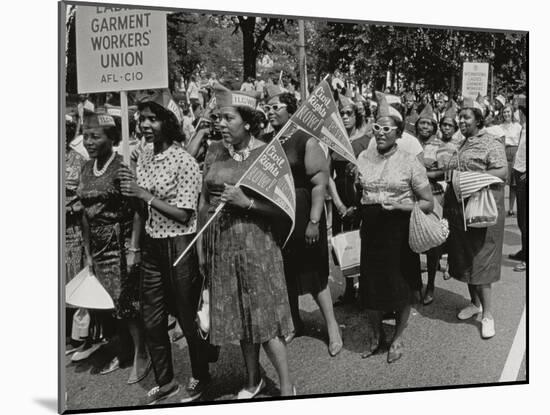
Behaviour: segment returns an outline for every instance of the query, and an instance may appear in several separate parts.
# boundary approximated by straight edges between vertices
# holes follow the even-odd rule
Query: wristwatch
[[[319,224],[319,220],[316,221],[312,219],[308,220],[313,224],[315,225]]]

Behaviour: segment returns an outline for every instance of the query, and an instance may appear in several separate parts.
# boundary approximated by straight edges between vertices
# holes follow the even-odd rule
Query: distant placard
[[[487,95],[488,83],[489,65],[488,63],[466,62],[463,65],[462,90],[462,96],[476,98],[480,93],[483,97]]]
[[[77,80],[79,93],[101,92],[145,89],[164,88],[168,87],[166,14],[166,12],[122,7],[77,6],[76,12]]]

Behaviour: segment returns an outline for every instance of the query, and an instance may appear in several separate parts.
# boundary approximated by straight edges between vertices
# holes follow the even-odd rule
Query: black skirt
[[[369,310],[390,311],[400,310],[407,305],[411,304],[412,292],[421,289],[422,285],[420,263],[420,257],[410,249],[408,242],[409,230],[410,212],[384,210],[381,205],[362,205],[360,210],[362,221],[360,233],[361,239],[360,279],[359,289],[362,306]]]

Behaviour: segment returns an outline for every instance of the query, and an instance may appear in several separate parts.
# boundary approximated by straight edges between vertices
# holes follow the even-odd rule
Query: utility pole
[[[300,82],[300,93],[303,100],[307,99],[306,76],[307,78],[306,69],[306,65],[305,42],[305,33],[304,22],[301,18],[299,21],[298,19],[299,37],[299,60]]]

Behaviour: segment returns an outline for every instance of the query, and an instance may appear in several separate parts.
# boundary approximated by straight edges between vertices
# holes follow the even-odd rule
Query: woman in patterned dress
[[[504,228],[504,186],[500,184],[493,185],[490,189],[498,206],[498,219],[496,224],[487,228],[464,228],[463,210],[451,183],[447,187],[445,195],[444,216],[448,219],[450,232],[447,242],[448,250],[449,272],[452,277],[468,284],[471,303],[457,314],[458,319],[465,320],[482,313],[482,338],[489,338],[495,335],[494,320],[492,313],[492,284],[500,279]],[[504,146],[499,138],[488,133],[484,127],[483,111],[476,107],[471,99],[466,99],[458,117],[460,130],[465,139],[457,152],[452,156],[448,165],[449,170],[485,172],[505,180],[507,176],[507,162]]]
[[[426,104],[415,123],[416,136],[423,148],[422,159],[425,167],[427,171],[427,175],[434,198],[440,206],[443,204],[443,197],[444,191],[443,186],[438,182],[443,180],[444,174],[437,164],[437,152],[443,143],[437,136],[438,126],[434,118],[433,110],[430,104]],[[434,299],[435,279],[439,264],[443,251],[443,247],[439,246],[433,248],[426,252],[427,264],[427,283],[426,290],[423,297],[423,304],[428,305],[432,303]]]
[[[144,346],[142,331],[138,326],[139,304],[138,300],[139,280],[134,266],[138,260],[134,252],[129,249],[134,211],[128,198],[122,195],[117,171],[123,166],[122,157],[114,152],[113,148],[120,140],[120,134],[111,115],[95,112],[84,119],[84,145],[91,159],[83,167],[77,194],[84,207],[82,220],[83,242],[86,265],[90,267],[103,286],[111,296],[115,304],[114,316],[116,320],[116,330],[113,341],[116,355],[100,373],[106,374],[118,369],[127,357],[127,345],[132,342],[128,338],[130,334],[134,344],[133,367],[127,383],[134,383],[143,378],[147,365],[147,354]]]
[[[362,192],[360,210],[362,221],[360,233],[361,237],[360,281],[359,288],[362,305],[367,309],[368,331],[367,349],[362,355],[363,359],[382,351],[385,341],[382,328],[382,317],[385,312],[397,312],[395,332],[387,356],[388,364],[401,358],[403,351],[403,334],[408,322],[414,289],[410,282],[420,279],[420,258],[411,249],[408,242],[410,215],[416,200],[423,212],[430,212],[433,207],[433,198],[425,168],[415,156],[397,146],[397,141],[403,132],[404,124],[401,114],[396,110],[388,105],[383,94],[376,92],[379,106],[376,122],[373,126],[377,147],[362,152],[358,158],[358,183]]]
[[[260,131],[261,116],[256,110],[256,99],[243,92],[230,92],[216,83],[214,90],[221,117],[220,127],[223,138],[222,142],[214,142],[209,146],[204,165],[203,186],[200,201],[201,222],[205,223],[220,202],[226,203],[224,208],[208,227],[198,250],[200,260],[210,286],[210,343],[220,345],[239,340],[244,357],[247,377],[244,388],[237,394],[237,399],[252,399],[265,387],[265,380],[260,376],[259,351],[261,344],[278,373],[281,395],[291,395],[295,393],[288,367],[286,343],[283,338],[293,330],[285,284],[283,261],[280,245],[281,241],[276,229],[284,218],[284,213],[273,204],[256,193],[236,187],[236,183],[260,154],[266,145],[255,138]]]

